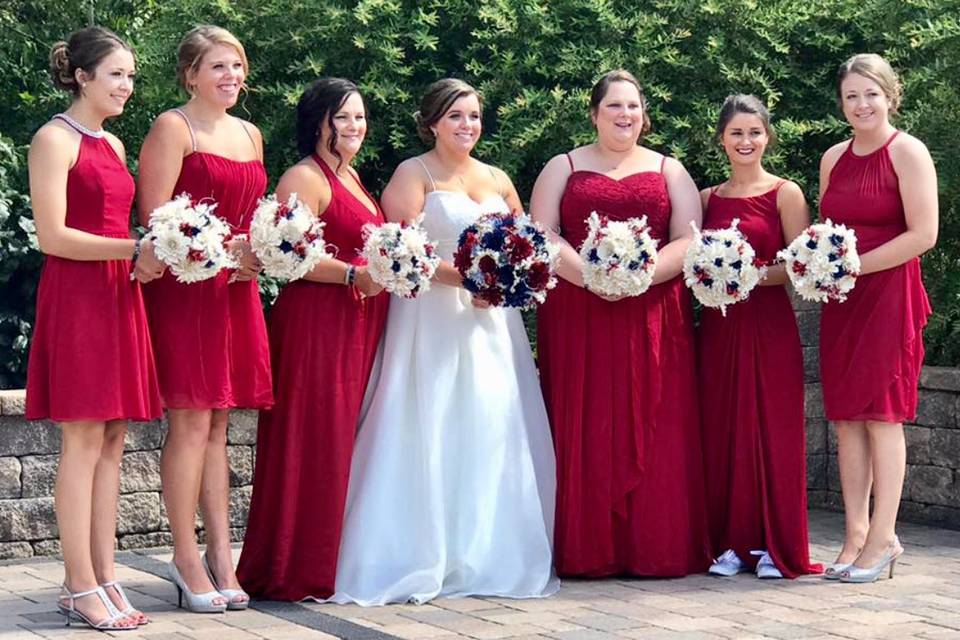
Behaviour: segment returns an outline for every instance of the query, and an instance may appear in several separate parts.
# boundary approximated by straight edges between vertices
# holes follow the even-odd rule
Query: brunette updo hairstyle
[[[651,131],[651,121],[649,117],[645,95],[640,84],[633,74],[623,69],[615,69],[604,74],[594,85],[591,91],[589,106],[592,115],[596,113],[611,84],[618,82],[626,82],[631,84],[637,89],[640,99],[642,110],[641,138]]]
[[[734,116],[741,113],[759,116],[771,145],[776,141],[776,133],[771,124],[769,111],[763,102],[755,96],[746,94],[729,95],[722,105],[715,129],[715,135],[718,142],[722,140],[723,134],[727,126]]]
[[[841,86],[844,79],[850,74],[856,74],[867,78],[877,83],[890,103],[890,111],[896,114],[900,105],[902,96],[902,87],[898,75],[884,58],[877,54],[869,53],[854,55],[842,64],[837,71],[836,87],[838,102],[842,108],[842,97]]]
[[[179,83],[187,92],[192,94],[192,86],[187,77],[198,70],[205,54],[216,45],[225,45],[233,47],[236,51],[243,65],[245,75],[249,73],[248,61],[243,46],[237,38],[227,30],[221,27],[212,25],[201,25],[190,30],[180,42],[177,52],[177,75]]]
[[[431,127],[436,124],[457,100],[465,96],[476,95],[482,110],[482,98],[475,88],[460,79],[452,78],[443,78],[433,83],[428,87],[421,100],[419,109],[414,115],[417,126],[417,132],[422,141],[428,145],[433,145],[436,139]]]
[[[76,70],[82,70],[90,79],[94,77],[96,68],[104,58],[119,48],[133,53],[132,47],[118,36],[104,27],[92,26],[73,32],[66,41],[56,42],[51,49],[49,58],[51,75],[53,83],[59,89],[70,92],[75,96],[81,95],[81,86],[76,77]]]
[[[327,144],[328,150],[342,163],[342,159],[336,148],[338,137],[334,123],[334,117],[352,94],[361,95],[358,88],[351,80],[335,77],[323,77],[314,81],[306,88],[297,105],[296,137],[298,152],[304,157],[313,154],[320,136],[321,123],[326,121],[331,134]]]

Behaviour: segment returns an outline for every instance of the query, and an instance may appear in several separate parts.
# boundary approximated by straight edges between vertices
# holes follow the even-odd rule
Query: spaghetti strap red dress
[[[698,335],[698,370],[708,514],[713,554],[717,556],[731,548],[745,564],[755,565],[751,550],[766,550],[785,578],[823,571],[809,561],[806,484],[803,362],[799,331],[785,286],[757,286],[748,299],[727,308],[726,318],[717,309],[703,308]],[[741,220],[738,227],[753,247],[757,258],[769,263],[785,245],[777,200],[780,184],[769,192],[753,197],[729,198],[710,193],[703,224],[705,229],[727,228],[735,217]]]
[[[150,337],[139,283],[130,280],[131,264],[129,260],[79,261],[48,255],[45,259],[38,292],[35,323],[27,371],[26,416],[29,420],[50,419],[60,422],[88,420],[99,421],[122,419],[145,421],[158,418],[162,413]],[[130,238],[130,216],[135,186],[128,170],[106,138],[81,134],[79,154],[67,177],[66,226],[105,237]]]
[[[231,275],[226,269],[211,279],[191,284],[180,284],[169,271],[144,287],[147,308],[159,374],[161,394],[166,408],[195,409],[263,408],[273,403],[267,332],[256,280],[229,282]],[[260,160],[238,161],[214,154],[195,150],[185,157],[173,194],[188,193],[192,200],[216,203],[215,213],[228,223],[234,234],[248,234],[253,212],[266,187],[266,172]]]
[[[277,400],[272,409],[260,412],[254,485],[244,545],[236,573],[242,585],[255,598],[296,601],[309,597],[323,599],[333,594],[351,459],[363,398],[387,315],[389,296],[385,292],[362,300],[353,288],[342,285],[298,280],[285,285],[270,315],[270,335]],[[362,226],[385,222],[379,207],[374,214],[346,188],[322,159],[314,157],[332,188],[332,199],[322,215],[326,243],[335,247],[338,259],[354,264],[362,264]]]
[[[835,421],[875,421],[899,423],[915,418],[918,399],[918,380],[924,356],[922,331],[932,311],[923,285],[919,258],[914,258],[896,267],[858,277],[854,288],[843,303],[832,301],[823,306],[820,329],[820,365],[826,418]],[[898,178],[889,155],[889,146],[896,136],[896,131],[882,148],[864,156],[855,155],[851,142],[832,169],[828,187],[821,201],[821,216],[846,225],[856,232],[858,253],[863,254],[890,240],[907,229]]]
[[[557,498],[554,556],[560,576],[603,576],[621,574],[644,576],[677,576],[704,571],[710,563],[706,525],[692,311],[689,293],[679,276],[638,296],[611,302],[561,279],[538,312],[538,352],[542,389],[553,432],[557,461]],[[568,179],[560,205],[561,235],[577,249],[586,237],[586,218],[595,210],[615,220],[647,215],[653,236],[662,245],[668,240],[671,205],[663,173],[649,170],[616,180],[600,173],[574,170]]]

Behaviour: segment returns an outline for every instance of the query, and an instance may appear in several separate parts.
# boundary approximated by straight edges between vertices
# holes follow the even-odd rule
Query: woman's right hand
[[[140,283],[146,283],[156,279],[162,276],[165,270],[166,266],[156,255],[152,241],[148,240],[142,240],[140,247],[140,253],[134,266],[134,276]]]
[[[357,288],[364,297],[372,297],[382,292],[385,289],[373,279],[366,266],[360,266],[356,268],[353,285]]]

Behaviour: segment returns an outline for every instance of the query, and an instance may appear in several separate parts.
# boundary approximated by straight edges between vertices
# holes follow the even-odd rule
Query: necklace
[[[94,138],[103,138],[105,135],[105,129],[94,130],[90,129],[65,113],[59,113],[54,116],[54,118],[58,118],[64,121],[79,132]]]

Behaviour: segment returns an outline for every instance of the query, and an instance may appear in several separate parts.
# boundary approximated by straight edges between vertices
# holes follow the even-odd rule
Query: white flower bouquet
[[[189,194],[182,194],[156,208],[150,215],[148,232],[145,238],[151,241],[158,259],[165,263],[180,283],[198,282],[214,277],[223,269],[237,267],[236,262],[227,249],[226,244],[231,238],[231,232],[227,224],[213,213],[217,204],[192,203]]]
[[[856,247],[856,236],[853,230],[842,225],[836,225],[828,219],[822,223],[814,224],[807,228],[784,249],[777,256],[785,261],[787,273],[796,292],[805,300],[823,302],[830,300],[845,301],[848,293],[854,288],[861,264]]]
[[[751,246],[744,235],[737,228],[740,220],[735,218],[728,228],[700,231],[693,222],[694,237],[684,257],[683,272],[686,285],[691,288],[693,295],[705,306],[719,309],[725,317],[727,306],[745,300],[753,289],[765,275],[766,267],[760,265]]]
[[[581,247],[579,253],[583,261],[583,278],[585,286],[591,291],[612,296],[636,296],[645,292],[651,285],[657,260],[657,245],[650,235],[646,216],[624,220],[610,220],[604,216],[599,216],[594,210],[587,219],[588,234]]]
[[[250,232],[251,248],[261,263],[266,274],[275,278],[288,281],[301,278],[315,266],[321,258],[328,257],[323,237],[323,224],[305,204],[298,200],[296,193],[292,193],[286,203],[279,202],[274,194],[260,199],[252,218]]]
[[[429,290],[432,278],[441,260],[418,221],[413,222],[387,223],[380,225],[366,224],[363,229],[364,245],[361,254],[367,261],[368,272],[373,280],[382,286],[390,293],[406,298],[414,298]]]

